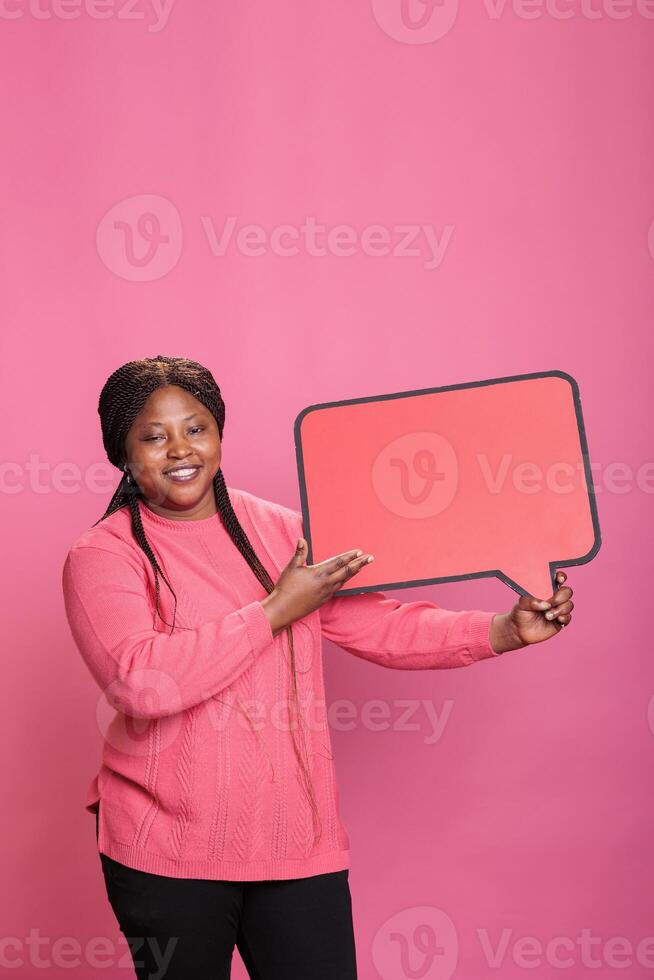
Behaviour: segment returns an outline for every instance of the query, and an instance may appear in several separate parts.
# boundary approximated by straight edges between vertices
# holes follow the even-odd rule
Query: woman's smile
[[[201,468],[199,465],[183,465],[164,472],[164,475],[169,479],[176,483],[184,483],[193,481],[199,473]]]

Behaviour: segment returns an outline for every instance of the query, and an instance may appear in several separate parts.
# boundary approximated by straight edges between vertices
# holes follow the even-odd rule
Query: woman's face
[[[169,385],[155,390],[148,398],[143,408],[132,424],[125,441],[127,468],[138,484],[151,510],[163,516],[182,519],[200,519],[217,513],[212,481],[221,464],[221,443],[216,420],[204,405],[182,387]],[[183,472],[176,476],[173,470],[191,470],[188,476]]]

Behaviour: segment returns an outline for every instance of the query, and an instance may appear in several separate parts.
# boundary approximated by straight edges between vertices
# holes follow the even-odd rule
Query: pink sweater
[[[150,564],[132,536],[129,511],[123,508],[81,535],[71,547],[62,570],[66,613],[75,643],[103,693],[97,712],[104,737],[101,766],[88,791],[85,808],[94,814],[101,799],[98,850],[135,869],[178,878],[254,880],[302,877],[349,868],[349,838],[341,820],[325,701],[320,634],[356,656],[393,669],[457,668],[497,655],[489,642],[492,611],[448,611],[426,601],[401,602],[380,592],[335,597],[293,625],[300,701],[304,714],[314,790],[322,821],[322,836],[314,847],[312,811],[296,775],[299,770],[284,705],[289,693],[289,649],[286,631],[274,636],[260,600],[267,595],[217,516],[197,521],[177,521],[156,515],[140,502],[145,533],[178,598],[175,632],[155,615],[154,580]],[[303,533],[302,513],[230,487],[232,505],[261,562],[276,582]],[[160,578],[160,610],[171,624],[174,598]]]

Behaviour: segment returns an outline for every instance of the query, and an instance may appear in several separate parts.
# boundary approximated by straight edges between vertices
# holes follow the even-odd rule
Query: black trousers
[[[181,879],[152,874],[127,867],[100,852],[108,900],[129,946],[137,980],[229,980],[234,946],[238,949],[251,980],[357,980],[354,933],[348,869],[296,879],[240,882],[221,880]],[[96,813],[96,838],[98,831],[98,817]]]

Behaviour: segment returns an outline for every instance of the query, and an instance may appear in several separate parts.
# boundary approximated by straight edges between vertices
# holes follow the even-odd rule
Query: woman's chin
[[[200,504],[207,495],[212,490],[212,486],[202,486],[197,479],[184,483],[176,483],[172,481],[167,481],[165,487],[158,488],[158,502],[163,506],[190,508]]]

